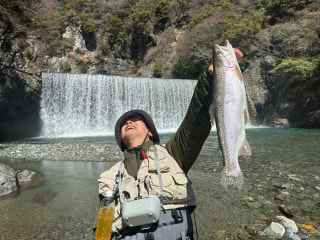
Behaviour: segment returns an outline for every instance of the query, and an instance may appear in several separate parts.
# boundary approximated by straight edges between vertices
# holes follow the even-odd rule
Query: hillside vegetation
[[[319,56],[319,1],[307,0],[286,0],[282,1],[254,0],[241,1],[193,0],[158,0],[154,1],[124,0],[115,1],[105,0],[31,0],[27,1],[19,0],[2,1],[1,6],[0,28],[2,32],[2,38],[18,42],[21,51],[30,58],[34,57],[32,46],[24,39],[33,37],[40,39],[41,43],[45,45],[45,51],[37,54],[58,57],[67,56],[72,59],[71,53],[75,44],[72,39],[63,37],[63,33],[68,26],[80,25],[88,51],[96,51],[95,62],[108,57],[113,57],[131,60],[136,67],[146,66],[152,62],[155,68],[152,74],[158,77],[197,78],[200,72],[199,67],[203,65],[209,60],[214,43],[222,44],[226,38],[236,47],[240,48],[244,54],[244,58],[240,62],[243,71],[253,59],[267,54],[271,54],[281,59],[280,65],[272,72],[286,76],[291,75],[295,78],[314,78],[318,70]],[[172,43],[178,44],[173,48],[176,53],[169,63],[165,53],[172,48]],[[77,63],[89,65],[93,62],[81,61]]]

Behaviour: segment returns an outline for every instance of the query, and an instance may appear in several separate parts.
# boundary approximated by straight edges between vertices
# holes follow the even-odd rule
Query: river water
[[[247,137],[252,149],[252,157],[240,157],[239,162],[244,174],[245,180],[242,190],[224,189],[219,186],[219,178],[222,165],[221,155],[218,150],[218,143],[215,131],[211,132],[195,164],[188,174],[193,183],[193,187],[199,204],[195,211],[195,217],[199,239],[255,239],[249,238],[245,227],[257,223],[268,223],[274,220],[276,216],[282,215],[278,208],[281,204],[285,204],[295,215],[293,219],[300,228],[302,224],[307,224],[311,221],[320,223],[320,161],[319,157],[320,143],[320,129],[305,130],[301,129],[253,128],[247,130]],[[100,173],[109,167],[114,163],[106,162],[45,161],[38,161],[12,160],[8,159],[0,161],[16,169],[25,169],[41,171],[45,177],[44,183],[37,187],[21,190],[17,197],[0,200],[0,239],[11,240],[50,239],[94,239],[92,228],[94,224],[97,204],[97,179]],[[309,236],[309,240],[320,239],[320,234],[304,230]],[[169,138],[171,134],[161,134],[162,144]],[[115,141],[110,136],[104,139],[107,144]]]

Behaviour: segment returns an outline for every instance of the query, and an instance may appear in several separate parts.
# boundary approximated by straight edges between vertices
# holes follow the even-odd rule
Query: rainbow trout
[[[241,189],[244,181],[244,177],[238,162],[238,155],[251,155],[251,151],[250,146],[246,139],[245,130],[245,126],[249,121],[249,116],[247,108],[247,104],[245,86],[242,78],[242,74],[237,61],[233,48],[227,39],[224,46],[215,45],[213,53],[214,74],[213,95],[213,107],[214,117],[217,129],[219,143],[222,153],[224,164],[220,179],[220,184],[226,188],[231,187],[238,189]]]

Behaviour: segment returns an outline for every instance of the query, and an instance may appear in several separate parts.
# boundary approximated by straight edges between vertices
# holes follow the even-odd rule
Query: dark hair
[[[123,152],[126,148],[122,141],[121,134],[121,127],[123,123],[124,122],[130,118],[134,117],[141,116],[142,120],[146,125],[146,126],[152,134],[153,135],[151,139],[152,139],[155,144],[159,144],[160,142],[159,136],[154,124],[154,123],[150,115],[144,111],[142,110],[137,109],[126,112],[117,120],[115,127],[115,136],[117,143],[121,150]]]

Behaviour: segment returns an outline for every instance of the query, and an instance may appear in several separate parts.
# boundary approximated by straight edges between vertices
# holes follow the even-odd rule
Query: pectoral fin
[[[242,82],[243,80],[242,74],[240,69],[237,65],[236,67],[236,72],[239,80]]]
[[[244,110],[244,121],[245,125],[249,123],[250,123],[250,122],[247,110],[245,108]]]
[[[244,139],[243,143],[240,149],[239,150],[238,155],[241,156],[251,156],[251,149],[250,145],[246,139]]]

